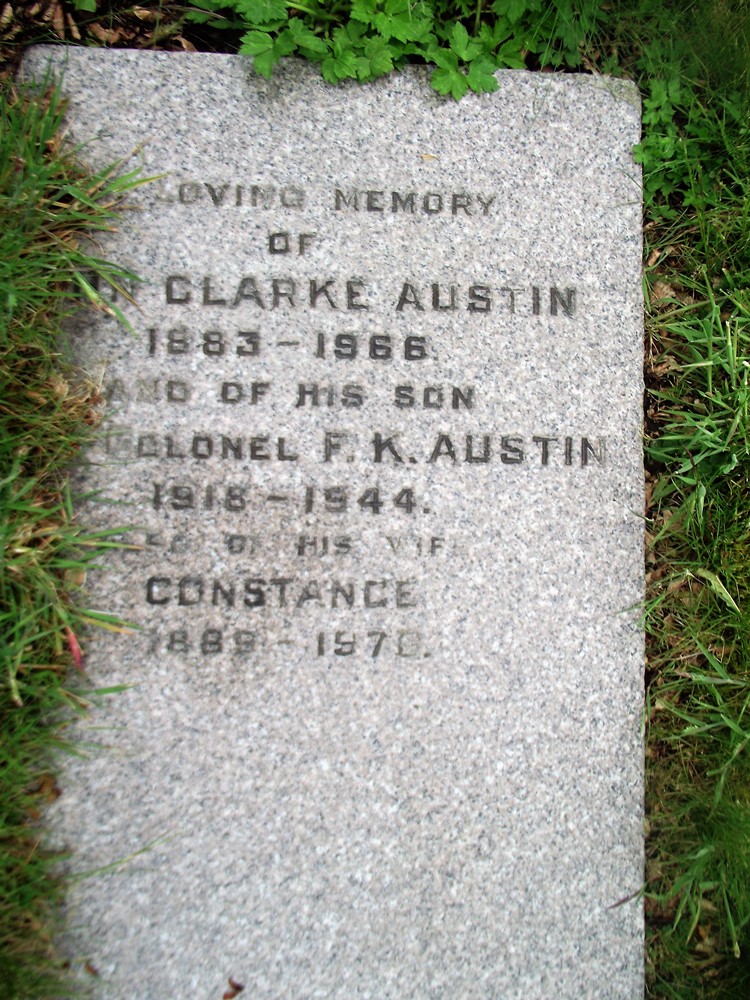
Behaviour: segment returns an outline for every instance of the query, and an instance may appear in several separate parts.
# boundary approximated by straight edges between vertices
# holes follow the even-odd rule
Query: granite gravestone
[[[132,524],[131,549],[113,553],[87,583],[92,606],[138,623],[139,632],[90,636],[86,666],[96,686],[128,686],[90,714],[91,738],[107,747],[70,766],[50,823],[83,872],[136,855],[128,864],[81,882],[71,897],[68,951],[99,970],[93,993],[114,998],[220,997],[230,975],[254,998],[633,998],[642,995],[642,750],[640,738],[642,639],[635,608],[642,596],[640,188],[631,148],[640,135],[636,88],[615,79],[503,72],[498,92],[453,103],[431,92],[426,73],[414,70],[367,87],[328,87],[309,66],[289,62],[266,82],[241,57],[38,49],[27,58],[26,74],[64,73],[70,136],[98,166],[123,157],[157,179],[142,187],[102,252],[143,276],[136,309],[120,300],[136,332],[87,313],[76,325],[76,351],[108,401],[102,434],[83,471],[86,521],[98,527]]]

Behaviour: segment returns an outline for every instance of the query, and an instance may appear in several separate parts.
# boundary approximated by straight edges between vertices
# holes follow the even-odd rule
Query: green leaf
[[[458,59],[455,53],[448,49],[439,48],[436,46],[431,46],[427,54],[429,59],[436,64],[439,68],[452,72],[458,71]]]
[[[463,61],[468,62],[472,61],[481,51],[481,45],[474,41],[470,40],[467,30],[459,21],[454,26],[451,36],[450,44],[452,49]]]
[[[357,79],[361,82],[370,82],[374,77],[371,68],[370,61],[364,56],[360,55],[356,57],[356,73]]]
[[[294,40],[299,49],[307,53],[320,55],[324,55],[328,53],[329,47],[325,40],[321,38],[308,28],[304,22],[299,18],[294,18],[289,21],[289,29]]]
[[[466,77],[461,71],[453,75],[453,86],[451,91],[452,95],[456,101],[460,100],[467,92],[468,88],[468,82]]]
[[[273,66],[283,57],[296,50],[296,44],[289,30],[284,30],[275,41],[269,33],[258,31],[252,31],[245,34],[241,40],[240,53],[254,56],[253,65],[256,72],[267,78],[271,78]]]
[[[431,85],[438,92],[445,95],[450,94],[457,100],[464,96],[468,89],[468,82],[466,76],[459,70],[438,68],[433,71],[431,78]]]
[[[369,63],[371,73],[373,77],[381,76],[388,73],[393,70],[394,66],[390,49],[385,41],[379,37],[368,39],[364,51],[365,56]]]
[[[323,60],[321,68],[325,79],[329,82],[335,83],[343,79],[350,78],[355,78],[357,74],[357,61],[355,55],[350,49],[337,56],[329,56]]]
[[[732,609],[739,614],[740,609],[719,578],[716,574],[708,570],[702,568],[695,570],[695,575],[706,580],[717,595]]]
[[[468,31],[462,23],[456,21],[451,34],[451,39],[450,43],[453,50],[460,58],[463,58],[463,54],[469,43],[469,38]]]
[[[431,75],[431,86],[439,93],[447,95],[452,92],[453,80],[453,73],[450,69],[436,68]]]
[[[76,10],[94,13],[97,9],[96,0],[74,0],[74,5]]]
[[[511,38],[502,45],[498,50],[496,54],[496,66],[501,67],[519,69],[525,68],[525,62],[524,57],[520,50],[520,43],[518,39]]]
[[[490,26],[486,21],[482,23],[477,39],[485,50],[489,52],[493,51],[499,45],[501,41],[506,40],[512,32],[508,22],[505,18],[497,18],[494,25]]]
[[[382,37],[387,41],[393,37],[397,37],[397,32],[401,27],[396,23],[397,19],[391,17],[387,14],[383,12],[378,12],[373,19],[373,25]]]
[[[336,85],[339,81],[339,79],[332,65],[332,58],[325,58],[321,64],[321,72],[327,83]]]
[[[287,21],[287,3],[283,0],[237,0],[228,6],[234,7],[249,23],[260,25],[275,21]]]
[[[353,0],[350,15],[351,19],[373,25],[375,16],[377,12],[377,5],[374,0]]]
[[[289,29],[286,29],[279,34],[274,43],[273,50],[276,57],[282,57],[290,54],[296,50],[296,43]]]
[[[274,54],[273,49],[268,50],[259,54],[254,57],[253,64],[255,71],[267,79],[271,77],[273,67],[278,61]]]
[[[498,82],[494,75],[495,67],[491,60],[484,58],[480,58],[475,60],[470,64],[467,77],[469,87],[477,93],[490,92],[495,92],[498,88]]]
[[[343,52],[352,50],[354,43],[346,28],[339,27],[334,30],[332,37],[332,49],[334,57],[339,57]]]
[[[257,56],[267,52],[271,53],[273,46],[273,40],[268,33],[259,31],[251,31],[242,36],[240,52],[246,54]]]
[[[195,10],[190,10],[186,11],[186,19],[192,23],[205,24],[215,21],[215,16],[212,12]],[[84,0],[82,1],[88,3],[90,0]]]
[[[516,24],[526,13],[533,13],[539,11],[541,7],[541,0],[495,0],[492,6],[493,12],[501,16],[505,16],[512,24]]]
[[[349,23],[342,27],[335,29],[333,38],[337,38],[344,34],[348,40],[350,46],[356,49],[361,49],[367,36],[367,27],[361,22],[350,21]]]
[[[227,0],[201,0],[201,11],[210,11],[217,12],[221,9],[222,5]]]
[[[411,6],[408,0],[387,0],[384,11],[377,13],[372,22],[380,34],[387,41],[394,37],[402,42],[423,40],[429,33],[432,25],[432,18],[429,8],[420,3]]]

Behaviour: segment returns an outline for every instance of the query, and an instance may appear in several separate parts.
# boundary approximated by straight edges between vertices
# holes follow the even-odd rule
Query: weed
[[[240,52],[252,56],[255,70],[268,78],[281,57],[297,54],[319,64],[324,78],[332,83],[351,78],[365,83],[414,61],[434,65],[430,80],[435,90],[459,99],[470,90],[479,93],[497,89],[496,68],[523,68],[529,61],[555,67],[580,65],[580,48],[605,16],[596,4],[564,0],[544,4],[541,0],[503,0],[449,3],[436,0],[341,0],[335,3],[287,3],[283,0],[201,0],[186,12],[190,21],[243,31]]]

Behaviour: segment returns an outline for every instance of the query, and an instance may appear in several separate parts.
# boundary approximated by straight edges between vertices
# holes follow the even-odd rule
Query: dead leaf
[[[105,44],[111,45],[121,40],[123,33],[120,29],[108,29],[96,22],[89,25],[89,32],[98,40]]]
[[[43,774],[39,780],[37,786],[37,793],[48,802],[52,802],[58,799],[62,793],[55,779],[54,775],[50,774]]]
[[[70,628],[66,627],[65,631],[67,638],[69,647],[74,663],[78,670],[83,670],[83,658],[81,649],[76,636]]]
[[[233,1000],[245,989],[244,985],[236,981],[232,977],[228,977],[228,983],[230,988],[223,995],[222,1000]]]
[[[673,300],[678,298],[676,291],[671,285],[661,281],[658,281],[653,284],[651,299],[653,303],[668,300]]]
[[[675,357],[669,356],[664,361],[648,366],[649,373],[656,377],[660,378],[672,371],[680,368],[680,365]]]
[[[86,574],[85,570],[79,567],[64,570],[64,579],[66,586],[73,587],[82,587],[86,579]]]
[[[43,20],[51,23],[57,37],[61,40],[65,40],[65,22],[64,13],[60,4],[56,3],[44,11]]]
[[[70,35],[75,41],[80,41],[82,36],[80,31],[76,23],[71,14],[68,11],[65,16],[66,21]]]

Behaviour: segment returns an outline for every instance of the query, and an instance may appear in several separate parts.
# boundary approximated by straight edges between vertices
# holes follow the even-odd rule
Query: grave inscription
[[[65,57],[40,47],[25,61],[28,74],[63,65],[71,136],[99,166],[132,152],[148,177],[103,251],[145,279],[129,288],[139,307],[117,297],[135,332],[102,315],[77,319],[73,335],[80,363],[102,384],[106,418],[81,474],[84,518],[98,527],[136,526],[88,584],[92,605],[136,623],[133,634],[90,636],[87,667],[97,686],[129,685],[91,719],[107,728],[107,750],[68,770],[65,794],[51,816],[57,838],[76,844],[76,866],[93,869],[153,846],[121,873],[83,883],[74,900],[70,950],[98,967],[109,997],[214,996],[231,975],[258,997],[636,997],[642,990],[642,922],[636,894],[642,881],[641,636],[634,607],[642,596],[640,414],[640,188],[632,151],[640,114],[634,87],[611,79],[501,73],[499,92],[456,105],[433,94],[419,70],[364,88],[327,88],[309,67],[290,62],[270,82],[255,77],[240,57],[70,51]]]

